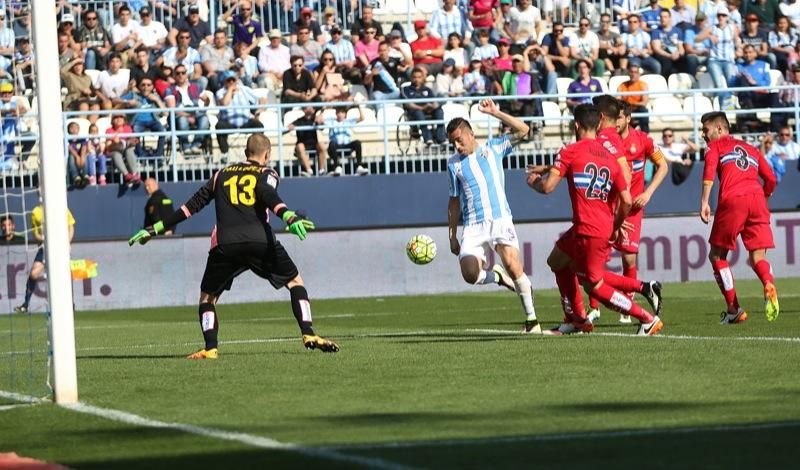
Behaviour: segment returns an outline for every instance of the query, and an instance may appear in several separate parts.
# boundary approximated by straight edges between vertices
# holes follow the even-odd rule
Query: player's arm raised
[[[633,202],[633,209],[639,209],[644,208],[667,175],[669,170],[669,166],[666,159],[660,149],[656,148],[649,156],[656,168],[651,181],[643,193],[636,198]]]
[[[458,240],[457,231],[458,223],[461,216],[461,209],[459,197],[453,197],[451,196],[448,201],[448,233],[450,244],[450,250],[454,255],[458,255],[460,252],[460,245]]]
[[[519,119],[500,110],[494,101],[488,98],[480,101],[479,106],[479,110],[484,113],[494,117],[498,119],[505,124],[510,127],[512,135],[510,139],[512,147],[513,146],[529,139],[530,128],[526,123]]]
[[[542,194],[548,194],[554,191],[563,178],[559,170],[554,167],[549,167],[546,172],[540,172],[541,170],[537,168],[528,169],[527,178],[527,184],[534,190]]]

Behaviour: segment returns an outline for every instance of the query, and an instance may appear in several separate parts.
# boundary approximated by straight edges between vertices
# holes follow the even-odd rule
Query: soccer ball
[[[413,263],[420,265],[428,264],[435,258],[437,251],[436,243],[434,241],[430,236],[422,234],[413,236],[406,246],[406,254]]]

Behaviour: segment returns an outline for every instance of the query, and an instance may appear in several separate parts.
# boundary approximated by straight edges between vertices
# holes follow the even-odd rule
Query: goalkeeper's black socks
[[[36,288],[37,280],[32,278],[29,276],[26,283],[25,298],[24,305],[26,308],[29,304],[32,296]]]
[[[199,306],[199,318],[202,332],[204,337],[206,350],[217,348],[218,342],[218,321],[214,303],[201,303]]]
[[[313,335],[311,309],[310,303],[308,297],[307,291],[304,286],[301,285],[290,288],[290,292],[291,302],[293,313],[300,328],[303,335]]]

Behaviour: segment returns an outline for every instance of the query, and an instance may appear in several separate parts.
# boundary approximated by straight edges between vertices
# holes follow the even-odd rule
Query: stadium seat
[[[392,104],[386,104],[388,105],[379,106],[377,111],[376,118],[377,123],[381,124],[381,125],[385,122],[387,126],[387,130],[391,124],[399,122],[403,117],[405,112],[402,107]],[[385,115],[385,121],[384,120],[384,113]]]
[[[697,88],[702,89],[709,89],[714,88],[714,84],[713,80],[711,76],[708,72],[704,72],[699,75],[697,82]]]
[[[559,104],[563,109],[566,105],[566,99],[567,91],[570,85],[573,81],[573,79],[568,77],[558,77],[556,81],[557,91],[559,95]]]
[[[661,114],[669,114],[671,115],[655,116],[651,117],[651,121],[653,119],[671,123],[683,121],[687,118],[683,111],[683,107],[680,100],[673,96],[660,96],[650,100],[650,109],[652,113],[656,115]]]
[[[73,118],[69,118],[67,121],[67,126],[73,123],[77,123],[79,127],[78,134],[83,135],[87,135],[90,124],[88,119],[77,117]],[[98,129],[99,131],[99,126]]]
[[[610,77],[608,87],[609,91],[613,93],[618,91],[619,86],[630,79],[630,77],[626,75],[618,75]]]
[[[293,108],[285,113],[283,117],[283,123],[284,127],[289,127],[287,126],[303,116],[304,114],[302,110],[297,108]]]
[[[711,99],[701,94],[694,94],[684,99],[683,106],[684,113],[688,115],[690,119],[698,119],[703,114],[714,110]]]
[[[265,131],[263,132],[268,136],[275,136],[281,132],[281,124],[279,116],[275,111],[271,110],[264,110],[259,114],[258,118],[264,127]]]
[[[358,103],[369,100],[369,93],[367,89],[364,85],[351,85],[350,94],[354,101],[354,102]]]
[[[92,85],[96,83],[100,73],[100,71],[95,69],[85,69],[85,73],[91,78],[92,82]]]
[[[353,131],[357,134],[365,134],[374,132],[378,132],[382,129],[377,123],[375,111],[366,106],[360,106],[364,116],[364,120],[354,127]],[[354,107],[348,110],[347,114],[347,118],[358,119],[359,115],[359,109]]]
[[[770,76],[770,87],[775,87],[780,85],[783,81],[783,77],[780,71],[771,69],[769,72]],[[780,91],[777,89],[771,89],[769,93],[776,93]]]
[[[434,10],[439,9],[439,0],[415,0],[415,4],[417,9],[428,17]],[[389,2],[392,3],[403,3],[401,2],[396,2]]]
[[[543,113],[545,120],[544,122],[546,127],[559,127],[561,124],[561,111],[557,103],[550,101],[542,101]]]
[[[445,123],[446,123],[455,118],[460,117],[469,120],[469,110],[465,104],[461,103],[445,103],[442,107]]]
[[[653,92],[668,92],[669,88],[666,79],[662,75],[652,74],[646,74],[641,76],[641,80],[648,84],[648,91]],[[651,99],[656,97],[659,95],[651,95]]]
[[[105,134],[107,129],[111,127],[111,119],[108,115],[98,118],[95,124],[97,127],[98,135],[102,135]]]
[[[693,77],[686,73],[675,73],[670,75],[667,82],[669,90],[674,92],[678,92],[684,90],[689,90],[695,87],[695,81]],[[684,96],[687,94],[675,93],[680,96]]]
[[[470,118],[471,124],[481,128],[485,128],[498,126],[501,122],[499,120],[486,114],[482,113],[479,109],[479,105],[477,103],[472,106],[470,112]]]
[[[601,89],[603,93],[608,93],[609,91],[608,84],[607,80],[603,77],[593,76],[592,78],[598,81],[601,85]]]

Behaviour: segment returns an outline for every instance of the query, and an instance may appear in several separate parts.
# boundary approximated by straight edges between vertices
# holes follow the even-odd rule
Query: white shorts
[[[506,245],[519,249],[518,238],[511,218],[502,218],[465,226],[462,233],[459,260],[468,256],[474,256],[486,263],[486,250],[494,250],[497,245]]]

